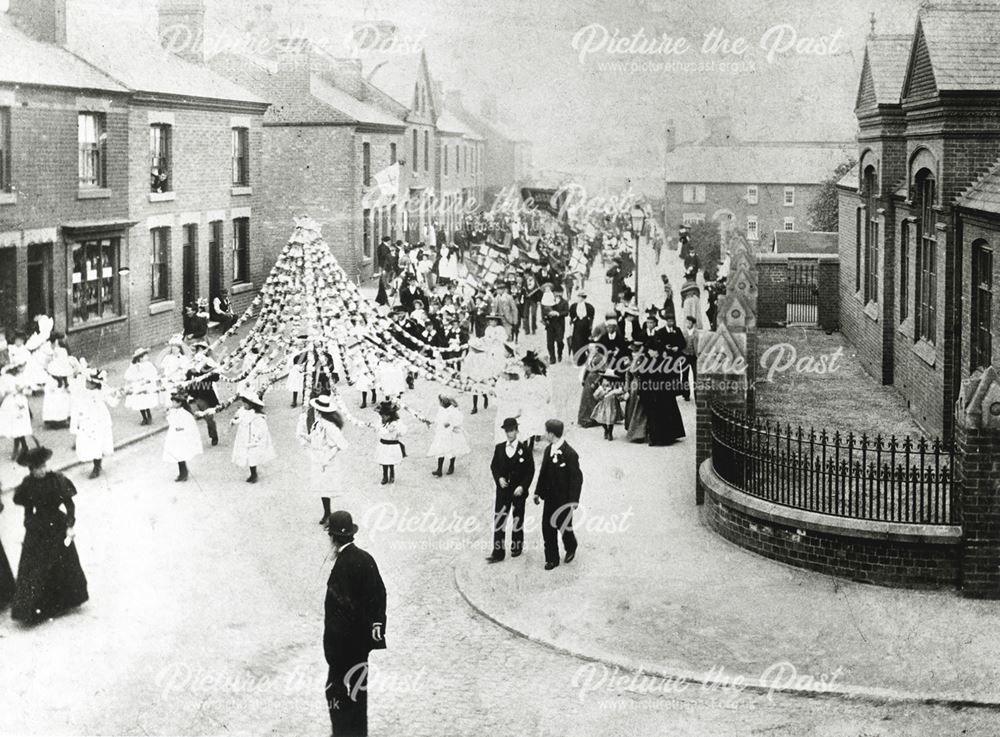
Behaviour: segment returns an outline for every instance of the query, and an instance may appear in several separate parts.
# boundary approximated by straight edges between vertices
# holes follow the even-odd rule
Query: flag
[[[399,191],[400,167],[399,163],[394,163],[374,175],[374,181],[380,192],[385,197],[393,197],[398,195]]]

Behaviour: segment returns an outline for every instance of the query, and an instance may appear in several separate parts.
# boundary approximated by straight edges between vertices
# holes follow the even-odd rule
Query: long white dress
[[[399,420],[380,425],[378,429],[378,444],[376,450],[376,462],[381,465],[395,465],[403,460],[402,448],[398,441],[405,435],[406,427]]]
[[[521,386],[519,390],[522,412],[519,422],[519,429],[522,437],[545,436],[545,422],[554,417],[551,393],[551,383],[547,375],[534,375],[519,382]]]
[[[456,406],[439,407],[435,418],[433,439],[427,452],[427,457],[442,458],[453,458],[468,455],[471,451],[463,426],[464,419],[462,413]]]
[[[276,454],[265,415],[243,407],[238,409],[231,423],[237,426],[231,457],[233,463],[244,468],[260,466],[274,459]]]
[[[113,428],[109,405],[112,401],[101,389],[84,389],[74,399],[70,431],[76,435],[76,455],[81,462],[87,462],[110,456],[114,451]]]
[[[376,376],[378,387],[383,396],[387,398],[396,397],[404,393],[408,389],[406,381],[407,369],[401,360],[382,359],[379,363],[376,372]]]
[[[470,349],[463,364],[464,373],[473,381],[484,381],[497,377],[503,369],[505,364],[505,353],[504,344],[506,340],[506,332],[502,325],[492,325],[487,327],[482,338],[474,338],[470,340]]]
[[[71,399],[68,387],[60,387],[54,376],[46,383],[42,407],[42,419],[44,423],[64,423],[70,419],[71,407]]]
[[[287,367],[286,390],[295,393],[302,393],[304,388],[305,367],[305,363],[300,362],[303,351],[300,351],[287,358]]]
[[[128,386],[129,393],[126,395],[125,406],[130,409],[138,411],[155,409],[159,404],[159,398],[157,386],[158,374],[156,367],[150,361],[140,361],[129,365],[124,374],[124,379]]]
[[[296,433],[299,442],[306,448],[310,464],[309,472],[312,483],[308,486],[308,491],[327,498],[342,494],[345,488],[343,467],[341,462],[341,451],[348,449],[349,445],[341,430],[334,423],[324,419],[317,413],[311,429],[308,425],[308,413],[304,412],[299,417]]]
[[[204,451],[201,437],[195,417],[187,410],[180,407],[172,407],[166,413],[168,427],[163,449],[162,459],[167,462],[186,462],[199,455]]]
[[[8,375],[2,375],[0,379],[0,437],[11,438],[25,437],[33,434],[30,410],[27,398],[14,378]]]
[[[502,424],[505,419],[512,417],[518,419],[519,431],[521,430],[522,416],[524,411],[522,393],[525,382],[516,379],[500,378],[495,387],[496,397],[495,443],[505,442],[506,433],[502,428]],[[522,430],[522,435],[527,435]]]

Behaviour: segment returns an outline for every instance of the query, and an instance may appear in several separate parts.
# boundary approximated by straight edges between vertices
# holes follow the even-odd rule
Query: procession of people
[[[438,238],[434,249],[384,241],[379,247],[378,306],[398,351],[366,351],[366,324],[355,319],[340,348],[317,346],[305,331],[288,339],[282,374],[263,369],[263,347],[254,344],[245,351],[234,399],[223,402],[216,386],[230,380],[204,334],[174,336],[156,361],[146,347],[133,351],[121,387],[110,387],[107,372],[76,355],[42,315],[30,335],[13,335],[0,376],[0,436],[10,438],[12,455],[27,471],[12,500],[25,509],[25,533],[16,575],[0,546],[0,608],[10,606],[13,618],[33,625],[87,602],[87,583],[75,546],[75,486],[67,476],[46,467],[53,453],[37,441],[28,399],[44,392],[46,429],[68,428],[74,436],[75,460],[90,465],[89,479],[99,479],[115,450],[116,427],[110,410],[122,403],[138,426],[151,425],[160,413],[167,424],[161,458],[176,469],[175,482],[187,482],[194,471],[188,466],[220,443],[219,416],[233,403],[231,460],[252,484],[271,482],[265,467],[279,458],[267,413],[281,404],[271,401],[274,381],[281,379],[298,416],[294,435],[308,463],[307,489],[323,503],[319,523],[329,535],[336,559],[327,589],[324,649],[329,668],[326,695],[334,734],[365,734],[366,702],[356,695],[370,651],[385,647],[385,587],[373,558],[352,544],[358,529],[347,510],[352,496],[345,481],[348,421],[371,430],[374,461],[382,474],[369,477],[391,495],[397,482],[413,477],[405,468],[425,457],[431,477],[464,476],[475,443],[466,416],[492,411],[494,497],[490,517],[489,564],[520,557],[531,541],[524,538],[529,497],[540,507],[540,546],[546,572],[577,560],[582,543],[572,523],[584,492],[584,476],[574,434],[601,427],[605,440],[666,446],[686,437],[677,398],[691,399],[702,320],[699,288],[692,272],[678,291],[679,306],[666,276],[663,296],[644,310],[629,284],[635,269],[623,220],[607,216],[577,243],[542,218],[469,218],[461,244]],[[407,356],[413,354],[447,367],[468,382],[465,392],[440,391],[432,418],[409,407],[416,380],[432,379]],[[508,266],[487,278],[464,265],[476,257],[476,246],[491,242],[508,247]],[[580,386],[577,417],[566,420],[554,398],[554,385],[568,381]],[[612,295],[602,306],[582,287],[598,259]],[[421,424],[430,428],[425,450],[407,453],[419,440]],[[227,300],[216,300],[213,311],[233,317]],[[565,252],[571,247],[584,255],[572,268]],[[371,420],[355,416],[361,409],[374,414]],[[356,402],[344,401],[350,391],[357,392]]]

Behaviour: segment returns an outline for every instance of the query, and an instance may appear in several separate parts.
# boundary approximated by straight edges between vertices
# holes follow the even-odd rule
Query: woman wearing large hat
[[[519,422],[523,434],[531,449],[536,439],[545,435],[544,423],[556,414],[552,408],[552,390],[545,363],[535,351],[527,351],[521,360],[523,372],[523,380],[519,389],[522,411]]]
[[[501,372],[505,363],[504,348],[507,337],[499,314],[488,314],[487,319],[488,323],[482,338],[472,338],[469,343],[469,352],[463,364],[463,371],[469,379],[480,384],[487,384],[497,378]],[[484,410],[490,405],[488,395],[484,392],[473,394],[473,406],[471,414],[479,413],[478,400],[482,396]]]
[[[11,614],[14,619],[27,623],[36,623],[57,615],[82,604],[88,600],[87,581],[81,567],[74,541],[75,533],[75,486],[62,473],[48,471],[47,464],[53,453],[43,446],[23,451],[17,462],[29,469],[29,475],[24,478],[14,494],[14,503],[25,509],[25,532]]]
[[[338,496],[343,492],[344,486],[343,468],[340,462],[341,454],[349,445],[342,431],[344,420],[330,395],[322,395],[312,399],[309,403],[312,412],[303,412],[300,416],[297,427],[296,434],[301,445],[306,448],[310,463],[310,491],[319,494],[323,508],[323,515],[319,524],[327,524],[331,511],[331,498]]]

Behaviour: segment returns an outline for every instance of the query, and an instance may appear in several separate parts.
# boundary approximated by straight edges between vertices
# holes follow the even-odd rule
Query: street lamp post
[[[641,304],[639,300],[639,242],[640,234],[644,228],[647,216],[643,207],[638,203],[633,206],[630,214],[631,224],[634,240],[634,290],[637,308]]]

